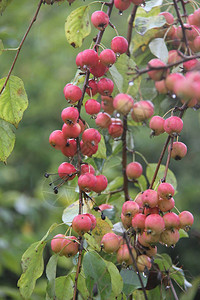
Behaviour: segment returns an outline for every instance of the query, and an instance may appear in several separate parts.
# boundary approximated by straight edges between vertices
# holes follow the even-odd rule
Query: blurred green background
[[[61,110],[67,105],[63,95],[63,87],[73,78],[76,71],[75,58],[78,52],[91,44],[91,37],[95,36],[97,30],[93,29],[91,35],[85,40],[81,49],[74,49],[67,43],[64,33],[65,20],[71,11],[80,5],[80,1],[76,1],[71,7],[66,2],[61,5],[54,4],[53,6],[43,5],[38,17],[22,49],[14,70],[13,75],[19,76],[24,82],[29,100],[29,106],[17,130],[15,130],[16,136],[16,142],[14,150],[8,160],[7,165],[0,163],[0,299],[21,299],[16,286],[17,281],[21,273],[20,259],[23,253],[30,244],[41,239],[52,223],[56,222],[60,223],[64,204],[53,205],[52,195],[48,198],[44,192],[48,188],[48,184],[43,175],[47,171],[57,172],[57,166],[65,160],[61,153],[50,147],[48,140],[49,135],[53,130],[61,128],[62,124],[60,116]],[[200,195],[200,162],[199,157],[200,153],[199,128],[199,112],[190,109],[184,118],[184,130],[180,140],[188,145],[188,155],[181,162],[173,161],[170,166],[176,175],[178,183],[178,192],[175,198],[177,207],[181,210],[189,210],[194,214],[195,220],[194,225],[189,234],[191,239],[181,239],[174,249],[165,249],[161,247],[161,251],[170,253],[174,262],[184,269],[189,281],[200,273],[199,251],[200,243],[199,199]],[[0,18],[0,37],[3,41],[5,48],[17,47],[36,9],[37,1],[18,0],[11,3]],[[149,137],[149,127],[143,127],[134,131],[134,141],[136,149],[145,155],[149,162],[156,163],[166,136],[160,136],[153,139]],[[1,78],[6,76],[16,52],[8,51],[1,54],[0,61]],[[120,17],[115,9],[111,21],[117,26],[120,35],[126,34],[127,13]],[[31,299],[44,299],[45,279],[40,279],[37,284],[36,289]],[[109,48],[110,40],[115,34],[112,29],[108,29],[108,33],[102,41]],[[114,168],[108,175],[110,179],[114,179],[118,170]],[[100,9],[100,5],[93,5],[90,10]],[[45,262],[49,256],[50,251],[46,251]],[[119,19],[121,25],[117,25]]]

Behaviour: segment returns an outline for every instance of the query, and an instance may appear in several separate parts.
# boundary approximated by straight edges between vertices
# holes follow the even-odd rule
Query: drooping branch
[[[123,118],[123,125],[122,142],[122,163],[123,181],[123,188],[125,199],[125,201],[128,201],[130,199],[128,191],[128,179],[126,174],[127,158],[127,147],[126,143],[127,131],[127,116],[126,114]]]
[[[28,35],[32,26],[36,20],[41,7],[43,2],[43,0],[40,0],[33,18],[32,19],[25,34],[24,35],[20,43],[16,54],[10,69],[7,76],[4,84],[2,88],[1,87],[0,95],[1,95],[5,88],[7,84],[13,70],[17,60],[22,47],[26,39],[26,38]]]
[[[130,19],[128,25],[127,39],[128,43],[127,55],[130,56],[130,46],[132,35],[133,26],[133,22],[134,22],[138,6],[139,5],[134,5],[131,13]]]
[[[188,44],[188,40],[186,34],[186,30],[189,30],[185,28],[182,20],[178,5],[177,4],[177,0],[173,0],[174,6],[178,19],[179,22],[181,26],[183,35],[183,40],[185,44],[187,51],[188,56],[190,53],[189,45]]]
[[[76,300],[77,291],[78,277],[80,273],[81,269],[81,261],[82,257],[83,245],[83,239],[81,238],[79,239],[80,243],[79,252],[78,261],[76,273],[75,277],[74,290],[73,296],[73,300]]]

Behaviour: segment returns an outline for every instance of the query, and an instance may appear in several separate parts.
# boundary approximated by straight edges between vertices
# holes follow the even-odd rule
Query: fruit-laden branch
[[[180,13],[179,8],[177,4],[177,0],[173,0],[174,6],[178,19],[179,22],[181,26],[183,35],[183,40],[185,44],[187,51],[188,56],[190,53],[190,51],[187,38],[186,34],[186,30],[187,30],[184,26]]]
[[[134,22],[138,6],[139,5],[135,5],[134,4],[133,9],[131,13],[130,19],[128,25],[127,39],[128,43],[127,55],[130,56],[130,46],[132,35],[133,26],[133,22]]]
[[[165,70],[175,66],[177,66],[185,62],[195,59],[200,58],[200,55],[196,55],[188,56],[185,55],[179,51],[178,50],[178,54],[182,57],[182,59],[176,62],[168,64],[161,66],[155,66],[149,65],[145,68],[144,69],[140,69],[136,68],[134,72],[128,72],[127,75],[136,75],[129,81],[133,81],[143,74],[150,72],[148,71],[157,70]],[[195,68],[194,69],[195,71]]]
[[[145,300],[149,300],[148,299],[144,285],[139,271],[138,268],[137,264],[131,249],[129,242],[128,237],[126,232],[124,232],[123,236],[127,245],[131,259],[132,259],[135,269],[139,279],[141,286],[144,296]]]
[[[21,49],[25,41],[26,37],[27,37],[32,26],[36,20],[42,4],[43,2],[43,0],[40,0],[33,18],[32,19],[25,34],[24,35],[21,41],[16,54],[10,69],[7,76],[4,84],[0,92],[0,96],[1,95],[5,88],[10,77],[15,65],[19,55]]]
[[[83,240],[81,236],[79,240],[80,241],[79,252],[78,261],[76,273],[75,278],[74,289],[73,300],[77,300],[76,299],[77,290],[78,278],[81,268],[81,261],[82,257],[83,245]]]

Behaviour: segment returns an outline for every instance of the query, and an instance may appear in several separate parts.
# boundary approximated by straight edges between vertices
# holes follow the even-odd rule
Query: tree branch
[[[16,54],[10,69],[7,76],[4,84],[0,92],[0,96],[1,95],[5,88],[10,77],[15,65],[19,55],[21,49],[30,30],[32,26],[36,20],[42,4],[43,2],[43,0],[40,0],[36,11],[32,20],[31,21],[27,30],[21,41]]]
[[[128,25],[127,39],[128,43],[128,48],[126,53],[129,57],[130,55],[130,46],[132,35],[133,26],[133,22],[134,22],[138,6],[139,5],[134,5],[131,13],[130,19]]]
[[[127,158],[127,148],[126,144],[127,126],[127,116],[126,114],[123,118],[123,125],[122,142],[122,148],[123,146],[122,153],[122,163],[123,181],[123,188],[125,199],[125,201],[128,201],[130,199],[128,191],[128,179],[126,174]]]

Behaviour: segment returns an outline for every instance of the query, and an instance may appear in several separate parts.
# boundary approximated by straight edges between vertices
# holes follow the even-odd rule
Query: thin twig
[[[171,157],[171,153],[173,148],[173,144],[174,136],[172,136],[171,139],[170,147],[169,150],[166,164],[165,169],[164,176],[161,181],[164,182],[166,181],[167,174],[169,167],[169,165]]]
[[[133,26],[133,22],[134,22],[138,6],[139,5],[134,5],[131,13],[130,19],[128,25],[127,39],[128,43],[128,48],[126,53],[129,57],[130,55],[130,46],[132,35]]]
[[[82,257],[83,245],[83,241],[82,236],[79,241],[80,241],[79,253],[78,260],[77,268],[75,278],[74,289],[73,300],[76,300],[77,289],[78,279],[79,274],[81,270],[81,261]]]
[[[127,158],[127,147],[126,143],[127,127],[127,116],[126,114],[123,118],[123,125],[122,142],[122,148],[123,146],[122,153],[122,163],[123,181],[123,188],[125,199],[125,201],[128,201],[130,198],[128,192],[128,179],[126,174]]]
[[[10,69],[7,76],[4,84],[2,88],[1,87],[0,95],[1,95],[5,88],[10,77],[15,65],[19,55],[21,49],[30,30],[33,24],[36,20],[42,4],[43,2],[43,0],[40,0],[36,11],[33,18],[32,19],[25,34],[22,39],[19,46],[16,54]]]
[[[136,261],[132,252],[131,249],[129,242],[128,237],[126,232],[124,232],[123,236],[126,242],[129,252],[130,256],[132,260],[138,276],[139,280],[141,284],[141,286],[145,299],[146,300],[148,300],[146,292],[141,276],[139,271],[137,265]]]
[[[176,293],[175,289],[171,280],[171,278],[169,278],[169,282],[171,289],[172,292],[175,300],[179,300],[179,299]]]

